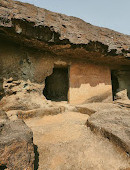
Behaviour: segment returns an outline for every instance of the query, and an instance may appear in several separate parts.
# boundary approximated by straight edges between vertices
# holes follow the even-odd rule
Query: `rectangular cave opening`
[[[47,100],[58,101],[68,101],[68,94],[69,86],[69,82],[68,67],[54,67],[53,69],[53,73],[45,79],[45,87],[43,91],[43,95],[45,96]]]
[[[111,73],[112,88],[113,100],[113,101],[118,99],[120,97],[126,98],[130,99],[130,70],[112,70]],[[117,95],[117,93],[121,92],[124,92],[122,91],[126,90],[126,97],[125,95],[124,97],[125,93],[122,93],[122,97],[121,94],[121,93],[120,94],[120,96]]]

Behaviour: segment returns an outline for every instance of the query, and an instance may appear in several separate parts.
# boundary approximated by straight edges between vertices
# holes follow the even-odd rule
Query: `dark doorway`
[[[119,99],[118,98],[117,93],[122,91],[125,90],[127,91],[126,97],[129,99],[130,99],[130,78],[129,80],[130,74],[130,70],[115,70],[111,71],[111,73],[112,86],[113,100]]]
[[[59,67],[61,68],[55,68],[53,69],[53,73],[49,76],[46,78],[45,83],[45,87],[43,91],[44,96],[49,100],[56,101],[68,101],[68,95],[69,83],[68,70],[68,66],[67,68],[61,67],[63,68]]]
[[[116,73],[116,71],[111,71],[111,77],[112,87],[113,101],[116,99],[116,93],[118,92],[119,84],[118,79]]]

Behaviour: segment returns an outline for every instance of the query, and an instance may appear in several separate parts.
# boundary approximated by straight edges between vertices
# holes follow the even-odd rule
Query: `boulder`
[[[130,111],[126,109],[109,108],[109,109],[104,110],[97,112],[90,117],[87,121],[86,123],[89,128],[96,133],[98,133],[107,138],[114,143],[114,144],[122,149],[127,153],[130,154]]]
[[[25,170],[23,169],[29,170],[33,170],[34,168],[34,153],[33,138],[33,134],[31,130],[23,121],[19,120],[13,121],[7,120],[3,122],[0,122],[0,169],[4,168],[5,167],[9,169],[10,170]]]
[[[127,89],[124,90],[122,90],[117,93],[116,94],[116,100],[129,100],[128,97],[127,92],[128,94]]]

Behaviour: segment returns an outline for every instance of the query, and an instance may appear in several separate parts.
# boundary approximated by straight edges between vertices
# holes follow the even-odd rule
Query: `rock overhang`
[[[41,51],[45,51],[53,53],[53,55],[58,56],[83,59],[90,61],[102,62],[106,62],[111,64],[112,60],[114,64],[126,65],[130,65],[130,36],[122,34],[112,30],[105,28],[94,26],[78,18],[65,15],[48,11],[48,10],[40,8],[30,4],[9,0],[2,0],[0,3],[0,35],[1,39],[7,39],[15,42],[24,46],[34,48]]]

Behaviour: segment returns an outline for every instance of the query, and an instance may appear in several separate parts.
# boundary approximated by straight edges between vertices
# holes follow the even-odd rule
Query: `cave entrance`
[[[53,69],[53,73],[45,79],[45,87],[43,91],[43,95],[47,98],[46,99],[54,101],[68,101],[68,96],[69,84],[68,67],[57,67]]]
[[[111,71],[111,77],[112,87],[113,101],[116,99],[116,93],[118,92],[119,84],[118,79],[116,73],[116,71]]]
[[[129,100],[130,98],[130,78],[129,80],[130,75],[130,71],[129,69],[127,70],[115,70],[111,71],[112,88],[113,97],[113,101],[114,100],[118,99],[115,97],[117,97],[116,95],[117,93],[122,91],[125,90],[127,91],[126,98],[127,96]]]

